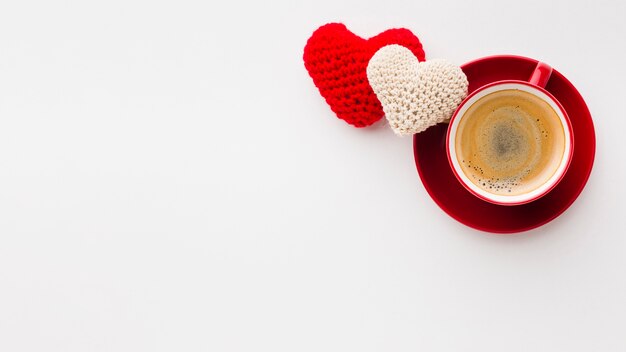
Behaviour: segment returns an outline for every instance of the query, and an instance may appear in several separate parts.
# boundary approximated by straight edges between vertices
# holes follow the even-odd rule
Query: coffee
[[[541,186],[554,175],[564,157],[565,149],[565,131],[558,114],[548,103],[535,95],[522,90],[506,89],[491,93],[474,102],[464,114],[459,123],[454,143],[458,163],[463,173],[478,187],[489,193],[503,195],[518,195],[530,192]]]

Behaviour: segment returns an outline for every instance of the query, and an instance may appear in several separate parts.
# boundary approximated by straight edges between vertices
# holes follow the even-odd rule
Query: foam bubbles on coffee
[[[510,89],[492,93],[479,99],[466,111],[459,125],[455,144],[458,161],[462,170],[469,179],[480,188],[493,194],[510,195],[519,195],[537,188],[556,172],[564,153],[565,147],[564,131],[558,116],[551,106],[539,98],[525,91]]]

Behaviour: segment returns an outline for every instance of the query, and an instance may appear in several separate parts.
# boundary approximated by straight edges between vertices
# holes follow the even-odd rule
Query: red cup
[[[512,80],[497,81],[478,88],[462,101],[450,120],[446,140],[446,145],[448,160],[455,176],[464,187],[475,196],[485,201],[500,205],[517,205],[529,203],[540,198],[552,190],[561,180],[569,167],[573,153],[574,143],[572,127],[566,111],[553,95],[544,88],[548,81],[553,69],[547,64],[539,62],[530,77],[528,81]],[[550,105],[555,112],[563,129],[565,138],[565,147],[563,155],[555,172],[537,187],[525,193],[512,195],[505,195],[489,192],[481,188],[470,180],[461,167],[456,155],[455,142],[459,124],[467,116],[463,115],[475,102],[487,95],[498,91],[511,89],[524,91],[534,95]]]

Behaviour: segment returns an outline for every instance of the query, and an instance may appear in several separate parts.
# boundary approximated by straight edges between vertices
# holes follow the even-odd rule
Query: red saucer
[[[529,230],[545,224],[562,214],[576,199],[584,188],[592,169],[595,153],[595,135],[593,123],[590,113],[581,95],[571,83],[555,69],[546,87],[564,107],[571,121],[576,145],[570,166],[562,181],[549,193],[536,201],[524,205],[510,206],[496,205],[479,199],[464,188],[455,177],[447,159],[446,150],[446,140],[447,124],[440,124],[414,136],[414,153],[417,169],[424,186],[434,201],[448,214],[459,222],[479,230],[497,233],[513,233]],[[538,60],[523,57],[506,55],[485,57],[465,64],[462,68],[469,81],[469,93],[490,82],[508,79],[528,80]]]

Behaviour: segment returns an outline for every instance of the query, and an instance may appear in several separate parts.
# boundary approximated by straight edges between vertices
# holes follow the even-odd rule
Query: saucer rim
[[[424,187],[431,198],[445,213],[460,223],[473,229],[492,234],[517,234],[538,228],[552,221],[566,212],[578,198],[586,186],[591,175],[595,163],[596,145],[597,144],[596,137],[595,128],[592,117],[586,102],[576,87],[562,74],[558,70],[554,69],[552,75],[556,75],[579,96],[577,104],[580,108],[584,108],[587,111],[591,129],[590,134],[593,138],[589,140],[586,146],[591,153],[588,161],[586,162],[589,166],[585,174],[579,173],[579,185],[571,192],[572,196],[555,212],[541,221],[527,226],[522,226],[510,229],[495,229],[473,223],[467,219],[459,216],[440,201],[440,197],[435,194],[429,183],[425,182],[423,172],[420,165],[417,147],[417,134],[413,136],[413,147],[414,159],[418,173]],[[501,59],[508,60],[524,61],[536,64],[538,60],[518,55],[499,54],[487,56],[472,60],[460,65],[463,70],[474,65],[488,61]],[[490,203],[494,206],[501,207],[515,207],[518,205],[501,205]],[[573,171],[570,168],[563,176]],[[526,204],[526,206],[534,204],[534,201]],[[483,200],[476,198],[477,201],[486,202]],[[460,182],[456,178],[454,182]],[[553,93],[546,89],[548,92]]]

